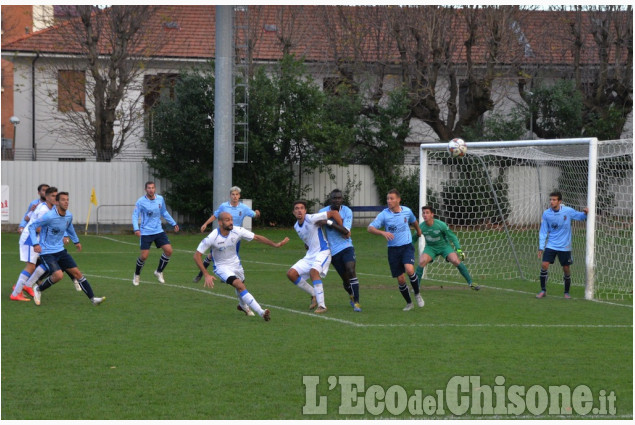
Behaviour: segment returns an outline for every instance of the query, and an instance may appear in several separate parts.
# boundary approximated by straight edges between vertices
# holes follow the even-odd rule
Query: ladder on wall
[[[234,144],[233,149],[234,163],[248,163],[248,101],[249,89],[248,85],[249,79],[249,53],[248,49],[249,25],[248,6],[235,6],[233,9],[233,50],[234,54],[233,85],[233,107],[234,115],[233,126]]]

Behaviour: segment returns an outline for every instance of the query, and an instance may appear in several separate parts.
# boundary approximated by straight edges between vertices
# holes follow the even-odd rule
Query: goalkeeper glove
[[[414,244],[418,241],[419,237],[416,231],[413,231],[411,235],[412,235],[412,243]]]
[[[465,260],[465,254],[462,250],[458,249],[456,251],[461,261]]]

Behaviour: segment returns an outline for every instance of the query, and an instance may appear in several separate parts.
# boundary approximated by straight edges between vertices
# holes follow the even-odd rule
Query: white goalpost
[[[573,257],[572,276],[573,286],[584,286],[585,299],[603,298],[632,299],[633,283],[633,139],[599,141],[595,138],[483,142],[469,142],[466,157],[452,158],[447,151],[447,143],[424,143],[420,145],[420,181],[419,206],[430,205],[436,210],[436,217],[445,222],[458,234],[463,250],[467,253],[466,264],[476,282],[486,284],[488,279],[521,279],[538,281],[540,262],[538,255],[538,235],[542,213],[548,207],[549,193],[555,190],[562,192],[564,204],[576,209],[590,208],[586,222],[573,222]],[[426,279],[455,280],[460,278],[451,266],[426,267]],[[550,270],[548,288],[562,283],[562,270],[557,261]],[[420,240],[420,252],[425,242]]]

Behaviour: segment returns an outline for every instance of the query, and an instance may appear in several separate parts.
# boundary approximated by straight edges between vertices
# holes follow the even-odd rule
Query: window
[[[144,105],[145,111],[149,111],[163,99],[174,99],[175,94],[174,91],[175,85],[179,74],[158,74],[156,75],[144,75]]]
[[[86,81],[85,71],[63,70],[59,70],[58,75],[58,110],[61,112],[80,112],[85,111],[85,101],[86,93],[85,89]]]
[[[144,75],[144,113],[146,132],[150,135],[153,129],[153,118],[152,109],[159,104],[162,100],[175,98],[175,87],[179,74],[164,73],[163,74],[149,75]]]

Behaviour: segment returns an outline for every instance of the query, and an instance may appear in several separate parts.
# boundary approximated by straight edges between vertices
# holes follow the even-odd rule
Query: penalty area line
[[[390,328],[401,327],[424,328],[632,328],[634,325],[604,324],[515,324],[511,323],[507,324],[489,324],[467,323],[440,323],[386,324],[360,323],[348,320],[313,313],[270,304],[261,303],[261,306],[268,307],[277,310],[333,322],[339,323],[350,326],[362,328]],[[144,284],[169,287],[179,289],[183,289],[230,300],[237,302],[237,298],[234,296],[212,292],[208,290],[181,285],[146,281],[140,281]],[[122,281],[129,281],[130,279],[90,274],[86,274],[86,276],[102,279],[106,279]]]

